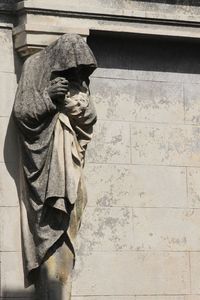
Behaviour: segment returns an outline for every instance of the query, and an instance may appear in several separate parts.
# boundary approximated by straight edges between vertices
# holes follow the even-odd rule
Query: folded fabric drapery
[[[84,161],[86,148],[92,137],[93,126],[96,121],[96,113],[89,94],[88,83],[90,74],[96,69],[96,61],[91,51],[85,42],[79,35],[65,34],[52,44],[40,52],[28,58],[24,65],[16,96],[13,112],[19,131],[19,137],[21,152],[21,172],[20,176],[21,188],[21,194],[20,199],[22,226],[23,244],[25,256],[25,271],[28,284],[36,283],[33,274],[46,264],[50,257],[56,254],[66,252],[57,249],[67,246],[73,258],[74,256],[73,244],[79,228],[83,211],[87,201],[83,172]],[[69,71],[75,68],[85,83],[80,89],[72,84],[63,107],[59,107],[50,97],[47,90],[53,75]],[[67,99],[74,101],[76,109],[69,111]]]

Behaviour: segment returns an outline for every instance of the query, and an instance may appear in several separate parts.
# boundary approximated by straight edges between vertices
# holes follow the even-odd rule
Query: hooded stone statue
[[[24,262],[26,276],[28,284],[38,284],[40,290],[45,283],[42,272],[45,265],[45,271],[52,280],[61,282],[61,286],[66,284],[74,263],[74,243],[80,224],[83,211],[87,201],[87,197],[84,183],[83,172],[84,160],[86,148],[92,137],[93,126],[96,121],[96,115],[94,107],[89,96],[89,77],[96,67],[96,61],[89,47],[79,35],[65,34],[45,49],[28,58],[24,64],[17,92],[13,111],[19,132],[19,139],[21,151],[21,192],[20,199],[23,243],[25,257]],[[57,93],[55,97],[51,97],[50,91],[57,85]],[[57,299],[55,295],[51,297],[41,294],[40,299]],[[71,299],[67,296],[62,299]],[[61,86],[64,81],[64,88]],[[52,295],[56,292],[52,290]]]

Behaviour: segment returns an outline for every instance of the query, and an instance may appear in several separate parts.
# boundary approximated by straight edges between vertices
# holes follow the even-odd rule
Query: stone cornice
[[[103,20],[109,20],[135,22],[147,22],[171,24],[175,24],[193,26],[199,26],[200,20],[200,7],[192,7],[197,13],[193,15],[193,11],[188,10],[188,6],[177,6],[182,8],[180,11],[175,8],[171,5],[167,4],[164,6],[172,8],[170,11],[166,10],[162,11],[162,7],[160,4],[160,10],[155,11],[147,10],[143,10],[138,8],[134,8],[134,4],[132,9],[116,9],[101,7],[96,9],[95,6],[83,5],[82,6],[75,4],[78,1],[74,1],[74,4],[64,3],[60,1],[57,5],[56,0],[52,5],[52,1],[47,2],[40,0],[42,1],[25,0],[27,1],[20,1],[17,5],[17,10],[19,14],[23,14],[24,12],[32,14],[37,14],[57,16],[63,17],[92,18]]]
[[[138,23],[148,24],[167,25],[181,26],[188,27],[200,27],[200,19],[199,21],[187,20],[176,20],[168,18],[162,18],[162,16],[156,17],[149,15],[149,17],[143,16],[143,14],[140,15],[139,13],[135,14],[135,16],[123,15],[114,15],[106,13],[105,14],[88,12],[65,11],[58,10],[54,10],[36,9],[29,8],[27,9],[21,9],[18,11],[18,15],[21,15],[25,13],[29,14],[33,14],[51,16],[63,17],[68,18],[68,17],[72,18],[89,19],[101,20],[121,22]]]
[[[16,14],[18,15],[19,25],[13,31],[15,43],[15,48],[23,55],[27,55],[44,47],[57,38],[62,34],[69,32],[80,34],[84,36],[88,36],[90,31],[97,31],[123,33],[142,35],[148,35],[162,37],[168,37],[190,39],[200,40],[200,12],[200,7],[195,7],[199,12],[193,14],[185,13],[183,5],[179,14],[173,13],[169,13],[170,10],[155,10],[128,9],[106,8],[103,6],[95,7],[94,3],[100,3],[100,0],[87,0],[79,2],[80,5],[77,4],[79,0],[67,1],[27,0],[16,3]],[[176,5],[176,11],[180,8]],[[190,8],[191,13],[193,8]],[[168,5],[170,9],[172,7]]]

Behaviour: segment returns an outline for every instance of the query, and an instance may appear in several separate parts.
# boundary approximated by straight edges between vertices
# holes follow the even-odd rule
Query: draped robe
[[[58,241],[65,235],[69,242],[70,251],[74,254],[74,249],[73,245],[79,228],[83,211],[87,201],[87,196],[84,182],[83,171],[85,152],[92,136],[93,126],[96,121],[96,115],[94,107],[90,99],[86,108],[80,114],[71,117],[56,105],[49,96],[47,90],[52,74],[56,72],[78,68],[79,72],[84,72],[87,80],[96,67],[96,61],[91,51],[83,39],[79,35],[65,34],[52,44],[38,53],[28,58],[24,64],[16,95],[13,113],[19,132],[19,141],[21,150],[20,199],[23,245],[25,257],[25,272],[28,284],[32,284],[31,273],[42,265],[46,257],[51,255],[51,250],[56,247]]]

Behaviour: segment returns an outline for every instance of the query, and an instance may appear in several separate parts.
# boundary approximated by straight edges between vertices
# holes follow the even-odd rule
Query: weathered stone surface
[[[136,300],[185,300],[185,296],[166,296],[162,295],[164,296],[136,296]]]
[[[200,252],[191,252],[190,255],[191,273],[191,293],[195,295],[196,294],[200,294]],[[196,300],[196,298],[194,298],[194,300]],[[193,300],[193,297],[192,299]]]
[[[58,0],[56,4],[54,1],[42,0],[27,0],[24,5],[26,7],[51,9],[62,10],[83,11],[81,12],[107,14],[115,15],[149,17],[157,19],[157,18],[181,20],[199,20],[199,14],[200,8],[197,6],[186,6],[188,3],[182,2],[186,5],[170,5],[158,3],[151,3],[151,1],[141,1],[121,0],[113,0],[109,1],[109,3],[105,0],[89,0],[82,2],[75,0],[70,3],[65,3],[64,4],[62,0]]]
[[[200,235],[199,231],[200,223],[200,210],[178,209],[174,209],[150,208],[140,209],[138,208],[133,210],[134,214],[134,246],[135,250],[152,250],[156,251],[160,250],[167,251],[200,251]]]
[[[18,171],[17,166],[16,164],[8,163],[5,166],[5,163],[0,163],[0,207],[3,206],[18,206],[19,204],[18,199],[17,188],[15,182],[15,181],[18,177]]]
[[[72,297],[72,300],[136,300],[135,296],[109,296],[109,298],[106,296],[90,296],[86,297],[85,296],[81,297]],[[170,298],[169,300],[171,300]],[[181,298],[180,300],[182,300]]]
[[[185,298],[185,300],[200,300],[200,295],[186,295]]]
[[[117,122],[103,121],[99,121],[95,126],[95,132],[94,137],[91,143],[88,147],[87,156],[87,162],[104,163],[130,163],[130,128],[128,122]]]
[[[18,299],[19,298],[28,298],[33,291],[33,288],[24,289],[24,280],[23,271],[22,254],[19,252],[2,252],[1,255],[1,297],[5,297],[6,298],[8,297],[15,298],[17,294]]]
[[[133,243],[133,237],[132,210],[129,208],[116,208],[112,207],[102,208],[96,208],[88,207],[85,212],[78,238],[78,251],[81,255],[86,252],[97,251],[122,251],[131,250]]]
[[[119,79],[114,80],[102,78],[103,79],[92,79],[91,86],[92,96],[98,108],[99,118],[111,120],[137,121],[148,122],[159,122],[180,123],[184,123],[184,112],[183,93],[182,84],[144,81],[121,80]]]
[[[188,203],[189,207],[200,208],[200,184],[199,186],[200,178],[200,169],[198,168],[188,168],[187,174],[188,188]]]
[[[0,89],[1,93],[0,110],[0,117],[10,116],[12,110],[15,94],[17,84],[16,81],[16,77],[14,74],[6,73],[1,73],[0,71]],[[0,67],[1,69],[1,65]]]
[[[185,107],[185,119],[186,123],[195,124],[200,124],[200,108],[199,89],[199,84],[186,84],[185,86],[184,84],[184,89]]]
[[[1,29],[0,32],[0,42],[1,46],[0,65],[0,72],[14,72],[14,65],[13,52],[12,35],[12,31],[8,29]]]
[[[20,215],[19,208],[17,207],[0,207],[0,217],[1,221],[0,226],[0,239],[1,251],[20,251],[21,249],[21,243],[20,222]]]
[[[183,126],[171,126],[150,124],[146,125],[132,124],[132,159],[133,163],[144,164],[158,165],[195,166],[200,166],[200,127],[187,125]]]
[[[122,69],[115,67],[117,68],[109,68],[109,69],[101,67],[96,70],[92,76],[92,78],[91,82],[92,82],[93,78],[104,78],[115,79],[132,80],[147,81],[151,81],[166,82],[167,84],[172,83],[190,83],[188,84],[195,83],[199,83],[200,81],[200,76],[199,74],[187,73],[176,73],[167,71],[165,72],[160,71],[154,72],[146,70]]]
[[[123,10],[115,12],[114,10],[110,11],[110,15],[116,15],[116,20],[115,22],[107,16],[99,21],[98,17],[94,19],[93,11],[90,9],[81,12],[83,13],[78,12],[76,13],[80,16],[76,18],[72,15],[68,15],[70,9],[68,5],[68,9],[64,9],[64,13],[67,12],[67,17],[63,15],[63,9],[61,11],[61,15],[59,18],[53,14],[45,14],[46,12],[45,10],[43,14],[29,14],[26,19],[28,22],[33,23],[44,25],[46,26],[50,23],[50,31],[55,30],[51,26],[56,24],[58,27],[62,26],[72,28],[79,28],[81,22],[81,27],[86,30],[91,29],[97,31],[113,32],[118,33],[122,33],[126,34],[129,33],[133,34],[154,36],[163,37],[173,37],[178,38],[180,37],[190,39],[194,39],[199,40],[200,36],[199,32],[198,27],[192,26],[186,26],[183,24],[180,26],[173,24],[168,24],[168,27],[164,24],[155,22],[154,24],[151,22],[135,22],[133,27],[133,22],[130,22],[130,17],[125,20],[123,19],[124,12]],[[42,35],[38,36],[33,32],[33,36],[29,35],[28,38],[29,42],[34,40],[34,45],[41,45],[42,39]],[[134,17],[145,18],[151,18],[156,16],[145,12],[137,12]],[[108,11],[107,7],[103,12],[101,8],[102,13],[107,15]],[[45,42],[47,35],[43,34],[43,38]],[[58,12],[57,7],[59,6],[55,4],[56,6],[56,12]],[[131,10],[129,16],[133,17],[132,16],[132,12]],[[157,15],[156,19],[162,17]],[[84,14],[85,14],[89,17],[87,19]],[[90,14],[92,14],[92,18],[90,18]],[[73,10],[77,12],[77,9]],[[99,9],[98,13],[101,11]],[[120,12],[120,15],[117,14]],[[171,19],[171,13],[170,16]]]
[[[89,100],[89,90],[82,83],[81,78],[87,82],[96,65],[96,61],[86,42],[79,35],[65,34],[53,44],[29,59],[22,72],[13,110],[16,123],[18,127],[21,152],[20,168],[23,172],[23,176],[20,176],[20,185],[23,189],[21,197],[21,206],[23,211],[21,215],[21,230],[23,235],[22,246],[24,257],[25,278],[30,284],[35,283],[37,299],[51,298],[49,294],[53,294],[52,299],[70,299],[70,279],[75,253],[72,245],[78,233],[84,208],[87,201],[87,196],[82,176],[86,148],[92,137],[93,126],[96,121],[96,113]],[[29,276],[38,267],[38,279]],[[66,241],[65,232],[68,232],[69,241]],[[51,200],[56,202],[50,204]]]
[[[54,22],[51,24],[39,24],[35,23],[31,24],[30,23],[26,24],[22,24],[18,26],[13,29],[14,42],[14,46],[17,51],[22,56],[28,56],[34,53],[39,51],[50,44],[58,39],[62,35],[66,33],[73,33],[82,35],[85,39],[89,34],[89,29],[81,27],[82,28],[64,26],[63,28],[62,24],[56,27]]]
[[[87,182],[88,196],[89,200],[88,205],[96,206],[118,206],[141,207],[187,207],[187,202],[186,177],[186,172],[185,168],[179,167],[146,166],[133,165],[135,166],[126,165],[86,164],[85,171]]]
[[[200,300],[199,296],[181,296],[190,292],[189,257],[187,253],[177,253],[173,251],[199,250],[199,211],[176,209],[187,207],[186,186],[186,170],[183,166],[196,166],[188,169],[188,185],[189,207],[199,208],[200,198],[199,182],[200,176],[198,168],[199,164],[199,135],[197,127],[154,125],[147,125],[148,129],[152,126],[155,130],[146,132],[143,125],[132,124],[141,130],[132,138],[133,150],[132,161],[137,164],[149,164],[153,166],[135,165],[130,167],[130,153],[129,124],[125,121],[184,123],[182,89],[182,83],[190,83],[185,88],[185,99],[186,107],[185,122],[199,125],[198,84],[191,87],[191,82],[200,83],[200,74],[193,74],[179,73],[176,63],[172,72],[161,72],[159,61],[153,63],[159,66],[157,70],[145,70],[106,69],[97,71],[95,75],[104,79],[95,78],[91,86],[91,93],[98,93],[96,98],[98,116],[107,122],[99,122],[94,146],[91,145],[87,158],[92,163],[86,165],[89,194],[89,205],[107,207],[103,208],[87,207],[80,233],[79,254],[95,251],[91,256],[81,256],[77,265],[77,278],[75,284],[75,300]],[[155,10],[162,7],[162,14],[174,15],[178,18],[191,13],[198,17],[198,6],[194,9],[167,5],[138,1],[92,0],[79,3],[81,7],[87,5],[90,10],[96,5],[100,11],[116,10],[123,5],[124,15],[129,4],[142,10],[145,6],[158,17],[161,15]],[[0,165],[0,202],[3,195],[2,205],[16,205],[14,183],[2,163],[2,177]],[[80,19],[69,19],[65,21],[62,17],[33,14],[27,18],[27,22],[34,22],[47,28],[53,24],[57,26],[62,23],[66,26],[80,26]],[[8,256],[7,261],[3,258],[3,271],[6,275],[3,279],[9,289],[17,286],[18,270],[22,277],[22,271],[16,262],[11,266],[12,257]],[[199,294],[199,255],[192,259],[192,288]],[[11,228],[6,229],[0,240],[5,251],[13,251],[14,232]],[[90,27],[121,30],[123,26],[109,25],[105,21],[84,20],[81,25]],[[56,9],[69,5],[60,0],[56,1],[31,1],[34,6],[54,7]],[[5,99],[0,105],[0,114],[7,117],[10,111],[9,99]],[[134,231],[130,229],[131,215],[129,207],[136,207],[137,216]],[[8,144],[7,161],[13,160],[12,138]],[[142,252],[130,252],[131,246],[131,237]],[[10,217],[14,218],[13,213],[6,211],[2,219],[6,225]],[[36,43],[38,36],[42,42],[44,36],[32,35],[29,40]],[[134,30],[133,26],[125,25],[122,30]],[[26,297],[26,293],[17,294],[18,299]],[[16,292],[8,294],[12,300],[16,297]],[[159,249],[174,252],[172,253],[160,253]],[[137,56],[132,55],[136,61],[140,55],[144,59],[139,51]],[[4,82],[0,87],[4,98]],[[78,1],[74,0],[70,5],[75,7]],[[7,237],[13,240],[6,244]],[[174,63],[164,59],[169,65]],[[142,207],[152,207],[152,209],[142,209]],[[199,28],[193,30],[199,34]],[[136,12],[131,5],[131,12]],[[18,289],[23,289],[20,282]],[[119,54],[115,60],[121,59]],[[127,64],[132,63],[127,58]],[[156,30],[152,25],[151,31]],[[163,209],[154,209],[156,206]],[[152,250],[147,253],[143,250]],[[6,267],[11,268],[4,272]],[[117,131],[121,131],[118,137]]]
[[[167,295],[189,294],[189,259],[187,253],[175,252],[156,252],[152,253],[142,252],[131,252],[102,252],[94,253],[87,256],[79,256],[76,267],[76,271],[73,286],[73,295],[103,295],[108,296],[127,295],[158,295],[162,294]]]

